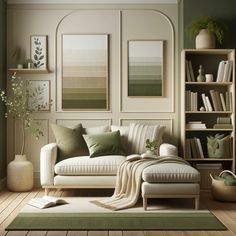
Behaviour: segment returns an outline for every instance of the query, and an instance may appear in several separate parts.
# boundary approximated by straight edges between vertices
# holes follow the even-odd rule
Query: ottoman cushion
[[[200,174],[197,170],[192,167],[188,165],[183,164],[171,163],[165,163],[161,164],[158,164],[149,166],[145,168],[142,174],[142,178],[145,182],[154,183],[195,183],[200,181]]]

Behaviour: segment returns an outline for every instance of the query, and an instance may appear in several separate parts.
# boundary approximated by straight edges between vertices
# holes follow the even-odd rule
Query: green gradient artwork
[[[62,109],[69,110],[108,110],[108,35],[81,35],[76,34],[72,35],[63,35],[62,50]]]
[[[157,40],[133,40],[128,42],[128,96],[163,96],[163,41]]]

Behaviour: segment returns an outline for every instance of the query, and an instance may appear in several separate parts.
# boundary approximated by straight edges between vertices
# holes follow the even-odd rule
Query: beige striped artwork
[[[63,35],[62,42],[62,109],[77,110],[108,110],[108,35],[81,35],[75,34],[73,35]]]

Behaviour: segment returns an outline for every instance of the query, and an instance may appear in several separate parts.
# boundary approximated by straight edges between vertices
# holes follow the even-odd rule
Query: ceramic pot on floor
[[[19,192],[28,191],[32,189],[33,187],[33,166],[31,162],[27,160],[26,155],[15,155],[15,159],[8,164],[7,171],[7,186],[9,190]]]

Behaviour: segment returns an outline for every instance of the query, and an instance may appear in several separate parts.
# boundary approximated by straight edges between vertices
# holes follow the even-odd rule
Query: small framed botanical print
[[[43,69],[47,69],[47,44],[48,39],[47,35],[31,35],[30,39],[31,51],[31,58],[33,65],[34,68]]]

